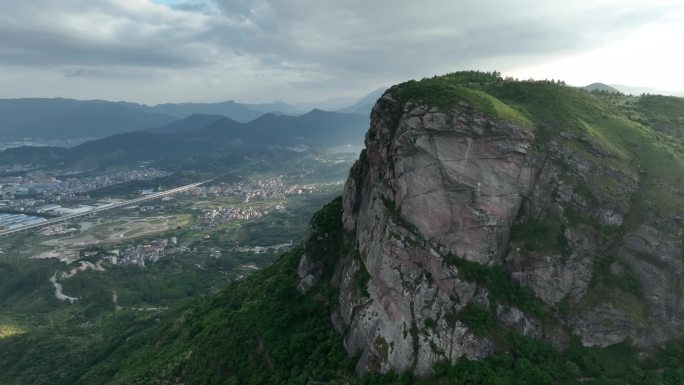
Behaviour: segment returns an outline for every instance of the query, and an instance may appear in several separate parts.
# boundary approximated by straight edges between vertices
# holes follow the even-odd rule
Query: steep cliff
[[[509,330],[563,347],[576,335],[585,346],[610,346],[627,340],[645,348],[679,337],[684,317],[680,280],[684,277],[681,242],[683,233],[681,194],[684,190],[681,105],[657,116],[670,122],[667,130],[643,109],[643,100],[619,95],[597,95],[552,82],[522,82],[502,79],[495,74],[459,73],[401,84],[388,90],[375,105],[364,151],[352,169],[343,196],[343,220],[349,251],[333,266],[326,268],[318,253],[305,252],[299,265],[300,291],[305,293],[327,273],[340,296],[331,316],[349,354],[361,352],[356,371],[431,373],[436,362],[455,362],[461,357],[482,358],[495,352],[501,330]]]

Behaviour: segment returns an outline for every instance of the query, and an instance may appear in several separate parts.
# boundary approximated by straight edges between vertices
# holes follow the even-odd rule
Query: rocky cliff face
[[[343,219],[350,251],[335,267],[332,280],[339,291],[339,304],[331,317],[349,353],[362,352],[356,371],[409,371],[426,375],[437,361],[487,357],[497,346],[492,335],[473,324],[472,309],[492,315],[494,325],[561,345],[576,334],[586,346],[606,346],[630,339],[640,346],[649,346],[679,335],[684,316],[680,281],[684,275],[682,260],[682,218],[673,212],[657,217],[633,208],[644,182],[638,168],[626,165],[620,152],[593,136],[557,129],[533,128],[490,117],[464,102],[440,109],[397,98],[397,87],[386,92],[373,109],[371,126],[366,137],[366,149],[352,169],[343,194]],[[468,266],[505,270],[506,276],[532,293],[540,311],[511,296],[496,294],[498,282],[474,279]],[[300,291],[305,291],[321,279],[322,264],[304,255],[299,267]]]

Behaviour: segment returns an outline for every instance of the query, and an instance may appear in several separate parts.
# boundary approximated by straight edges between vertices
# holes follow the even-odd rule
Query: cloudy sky
[[[93,0],[0,0],[0,98],[57,96],[145,102],[237,100],[251,102],[282,100],[294,102],[358,95],[400,81],[464,69],[497,70],[508,76],[563,79],[576,86],[596,82],[652,87],[667,90],[684,90],[684,2],[680,0],[555,0]]]

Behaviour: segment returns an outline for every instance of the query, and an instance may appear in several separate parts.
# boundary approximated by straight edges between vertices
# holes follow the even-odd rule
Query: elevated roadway
[[[212,179],[182,186],[168,190],[125,201],[105,205],[97,207],[91,210],[80,213],[66,215],[51,219],[42,222],[16,227],[10,229],[0,230],[0,236],[5,236],[19,232],[38,228],[75,219],[81,217],[93,215],[104,211],[131,205],[146,201],[157,199],[166,196],[185,191],[212,181]]]

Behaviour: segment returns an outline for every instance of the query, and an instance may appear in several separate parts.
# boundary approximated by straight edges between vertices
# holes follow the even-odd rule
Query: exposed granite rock
[[[627,235],[621,248],[622,256],[641,283],[641,298],[647,307],[648,324],[644,328],[640,336],[629,335],[639,344],[648,345],[680,336],[680,331],[684,326],[684,299],[682,295],[682,283],[684,283],[684,262],[682,258],[682,242],[680,237],[675,238],[648,225],[643,225]]]
[[[571,318],[570,322],[573,326],[574,332],[579,335],[584,346],[592,347],[593,346],[604,347],[620,343],[629,337],[638,341],[642,339],[644,332],[623,309],[616,308],[611,304],[607,302],[592,308],[585,312],[580,316]]]
[[[322,273],[322,265],[320,262],[314,261],[310,258],[308,254],[304,253],[298,265],[297,273],[300,279],[297,289],[301,294],[305,293],[319,281]]]
[[[585,295],[592,276],[593,255],[596,251],[597,245],[596,235],[586,225],[575,229],[566,229],[565,234],[573,254],[565,258],[560,254],[549,254],[534,258],[521,253],[519,248],[510,255],[508,262],[512,277],[523,285],[531,288],[540,299],[550,306],[556,305],[565,298],[570,298],[574,304]]]
[[[530,192],[534,178],[532,165],[528,156],[533,137],[527,130],[510,124],[494,121],[472,113],[464,106],[445,112],[412,105],[402,106],[386,93],[373,110],[371,128],[367,137],[367,149],[355,166],[345,187],[343,223],[357,241],[362,262],[370,275],[367,299],[352,299],[352,282],[357,260],[346,264],[340,282],[340,317],[348,327],[345,342],[348,352],[363,351],[357,367],[359,372],[371,370],[428,373],[436,362],[447,359],[454,362],[461,357],[479,358],[490,354],[493,348],[491,341],[472,332],[456,318],[459,310],[472,301],[488,301],[486,291],[459,277],[458,269],[446,265],[443,256],[452,253],[469,260],[487,264],[502,260],[508,241],[508,230],[515,219],[524,196]]]
[[[651,218],[653,223],[625,232],[625,223],[640,185],[639,175],[622,163],[619,156],[590,136],[560,131],[540,148],[531,129],[486,117],[462,103],[447,111],[394,100],[391,89],[376,103],[366,138],[366,149],[352,168],[343,195],[343,226],[357,249],[339,262],[332,284],[339,289],[339,303],[330,318],[343,337],[348,353],[362,352],[356,371],[412,371],[417,374],[429,374],[435,362],[484,357],[493,352],[493,341],[469,329],[459,318],[460,311],[473,302],[491,310],[501,326],[527,336],[546,339],[560,346],[570,333],[578,335],[586,346],[606,346],[630,339],[641,345],[650,345],[681,334],[684,317],[682,244],[682,219],[676,216]],[[544,322],[514,306],[493,301],[486,287],[468,280],[448,259],[459,258],[487,266],[502,265],[515,281],[530,288],[547,307],[548,318]],[[643,290],[643,298],[620,292],[623,297],[590,295],[597,272],[597,260],[611,254],[617,260],[599,272],[627,280],[634,271]],[[511,238],[512,225],[535,222],[554,224],[556,248],[534,250]],[[299,267],[300,291],[305,291],[317,282],[319,269],[304,255]],[[367,283],[356,278],[367,273]],[[675,231],[665,232],[658,229],[675,227]]]
[[[538,321],[527,317],[521,310],[515,307],[510,307],[497,304],[496,309],[496,314],[498,318],[503,324],[519,333],[519,334],[540,339],[544,337],[544,330],[541,326]]]

